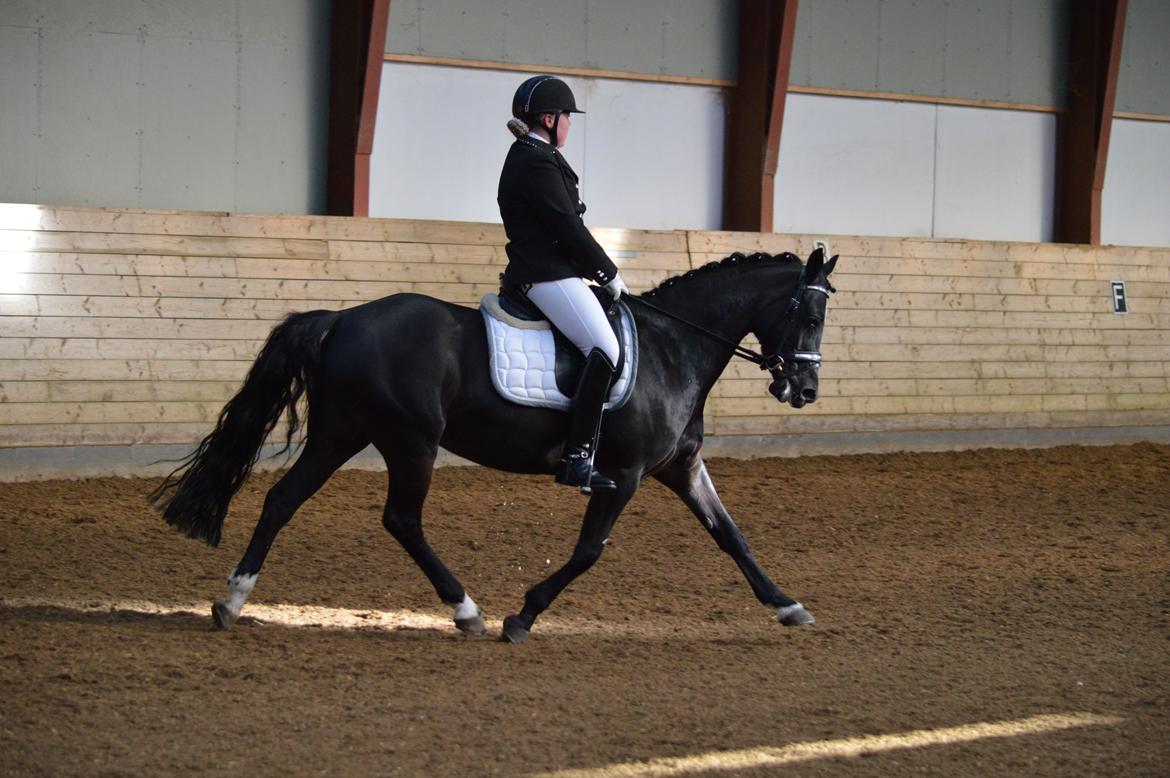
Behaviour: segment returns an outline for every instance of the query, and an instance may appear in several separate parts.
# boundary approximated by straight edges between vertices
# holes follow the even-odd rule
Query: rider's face
[[[567,140],[571,124],[571,114],[565,112],[560,115],[559,123],[557,121],[557,138],[551,139],[557,148],[563,147]],[[547,133],[551,134],[553,124],[555,117],[551,114],[543,116],[543,122]]]

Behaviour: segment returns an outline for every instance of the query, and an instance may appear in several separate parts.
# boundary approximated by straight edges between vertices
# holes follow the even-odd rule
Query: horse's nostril
[[[815,402],[817,395],[817,390],[814,388],[806,388],[801,391],[801,395],[806,403],[810,403]]]

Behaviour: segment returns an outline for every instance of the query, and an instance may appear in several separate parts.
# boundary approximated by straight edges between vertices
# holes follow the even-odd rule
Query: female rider
[[[584,491],[615,488],[614,482],[593,469],[603,410],[619,355],[619,345],[603,309],[585,278],[602,285],[615,300],[628,291],[612,261],[586,228],[581,218],[586,209],[578,193],[578,177],[558,150],[567,140],[573,113],[579,113],[571,89],[557,77],[544,75],[527,79],[515,92],[509,129],[518,137],[509,150],[500,176],[498,202],[508,241],[506,250],[509,261],[503,277],[504,285],[521,291],[587,358],[573,402],[569,432],[556,482],[579,487]]]

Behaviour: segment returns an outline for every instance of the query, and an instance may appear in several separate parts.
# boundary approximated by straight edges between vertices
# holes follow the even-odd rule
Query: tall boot
[[[616,370],[603,351],[595,348],[587,357],[573,401],[570,428],[559,471],[556,477],[558,483],[579,487],[582,493],[591,494],[594,489],[616,489],[615,482],[593,470],[593,463],[599,441],[603,409]]]

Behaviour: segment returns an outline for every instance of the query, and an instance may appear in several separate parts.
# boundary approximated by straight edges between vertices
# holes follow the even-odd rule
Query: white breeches
[[[581,278],[569,278],[533,284],[526,293],[528,297],[567,338],[587,356],[595,348],[601,349],[615,366],[619,357],[619,343],[601,305],[588,284]]]

